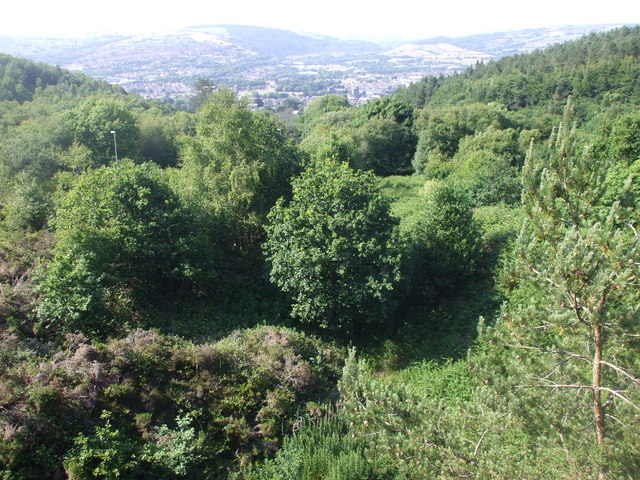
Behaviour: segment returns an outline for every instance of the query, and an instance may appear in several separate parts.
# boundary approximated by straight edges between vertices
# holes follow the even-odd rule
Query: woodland
[[[391,479],[640,479],[640,29],[627,27],[476,66],[459,74],[428,78],[359,107],[334,94],[317,98],[299,114],[290,109],[254,111],[229,88],[204,84],[187,109],[125,93],[123,89],[64,69],[0,54],[0,477],[5,480],[58,479],[386,480]]]

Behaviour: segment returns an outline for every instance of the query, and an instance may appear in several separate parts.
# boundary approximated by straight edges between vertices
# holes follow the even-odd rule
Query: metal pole
[[[116,136],[116,132],[115,130],[111,130],[110,133],[112,133],[114,138],[114,145],[115,157],[116,163],[118,160],[117,143]]]

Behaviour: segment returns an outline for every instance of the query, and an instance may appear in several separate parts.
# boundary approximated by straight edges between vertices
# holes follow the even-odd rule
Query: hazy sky
[[[163,0],[112,0],[104,2],[93,2],[85,0],[32,0],[6,2],[2,9],[3,17],[0,23],[0,35],[117,32],[147,32],[182,26],[225,23],[268,26],[304,32],[325,34],[343,38],[417,38],[441,35],[458,36],[475,33],[485,33],[554,25],[570,25],[600,23],[640,23],[640,0],[538,0],[534,2],[507,0],[398,0],[385,2],[354,0],[326,0],[316,1],[290,0],[181,0],[170,2]]]

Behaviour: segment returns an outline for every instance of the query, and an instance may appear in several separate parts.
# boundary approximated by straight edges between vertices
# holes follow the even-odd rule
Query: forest
[[[251,111],[248,100],[221,85],[201,89],[186,109],[126,93],[124,89],[55,67],[0,54],[0,478],[5,480],[60,479],[386,480],[391,479],[637,479],[640,473],[640,29],[627,27],[476,66],[459,74],[428,78],[358,107],[339,95],[319,96],[299,114],[290,109]]]

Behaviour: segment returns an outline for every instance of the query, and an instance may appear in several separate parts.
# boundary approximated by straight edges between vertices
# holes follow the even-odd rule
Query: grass
[[[420,217],[423,207],[425,199],[425,194],[428,183],[424,176],[418,175],[412,175],[410,176],[392,176],[381,178],[379,184],[382,193],[388,197],[392,202],[391,206],[392,214],[400,219],[400,228],[402,232],[408,231],[416,224]]]

